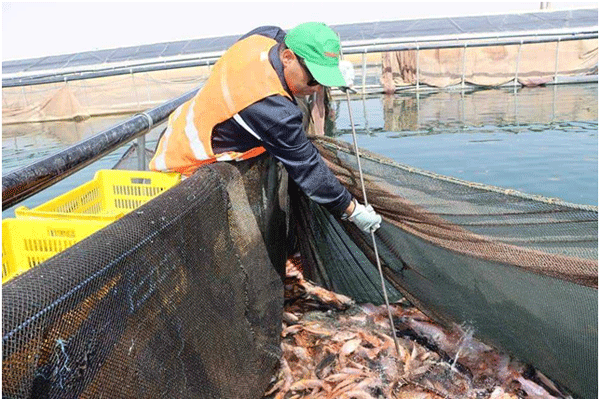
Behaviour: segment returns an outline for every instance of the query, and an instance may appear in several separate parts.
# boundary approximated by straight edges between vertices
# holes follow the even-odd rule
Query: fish
[[[555,384],[536,370],[529,369],[517,360],[476,340],[476,331],[466,326],[454,326],[450,329],[440,326],[407,301],[389,305],[398,330],[399,353],[395,348],[394,340],[389,334],[390,329],[386,307],[369,304],[355,304],[351,299],[317,286],[304,278],[296,260],[286,266],[284,312],[282,316],[281,344],[282,356],[277,374],[265,391],[265,398],[274,399],[353,399],[407,398],[416,399],[476,399],[485,391],[491,399],[516,399],[525,393],[533,398],[546,399],[565,398],[551,394],[559,391]]]
[[[352,353],[359,347],[361,343],[361,339],[355,339],[347,341],[342,347],[340,351],[342,355],[348,355]]]
[[[322,389],[328,392],[329,388],[323,381],[316,379],[303,379],[298,381],[297,381],[290,386],[290,391],[302,391],[307,390]]]
[[[299,318],[294,314],[290,312],[283,312],[283,321],[288,324],[294,324],[298,322]]]
[[[552,395],[539,385],[534,382],[524,378],[520,376],[515,379],[521,384],[521,388],[527,393],[528,398],[539,399],[557,399],[557,397]]]
[[[315,369],[315,375],[319,378],[323,378],[324,375],[328,375],[331,370],[334,366],[337,359],[337,355],[332,353],[328,353],[317,365]]]
[[[288,335],[295,334],[303,330],[304,328],[304,326],[296,324],[297,325],[292,325],[284,328],[281,333],[282,337],[287,337]]]
[[[357,374],[344,372],[339,372],[341,373],[334,374],[324,378],[325,381],[334,383],[337,382],[344,381],[348,381],[353,378],[355,378],[358,374],[358,376],[362,376],[363,375],[362,371]]]
[[[346,392],[339,397],[339,399],[377,399],[365,391],[356,390]]]

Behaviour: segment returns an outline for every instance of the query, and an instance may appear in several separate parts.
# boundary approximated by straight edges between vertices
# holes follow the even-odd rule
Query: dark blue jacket
[[[230,151],[243,152],[253,147],[262,146],[274,157],[282,163],[290,176],[303,192],[316,202],[324,206],[333,213],[341,214],[351,202],[352,196],[341,184],[326,165],[315,147],[307,138],[302,125],[303,115],[295,100],[293,102],[281,95],[273,95],[255,103],[238,113],[250,128],[259,135],[262,141],[257,139],[232,118],[217,125],[213,128],[212,145],[215,153]],[[277,73],[285,90],[293,96],[284,78],[283,66],[278,54],[279,43],[268,52],[270,61]],[[281,44],[285,36],[285,32],[279,28],[267,26],[258,28],[244,35],[241,39],[253,34],[259,34],[274,39]]]

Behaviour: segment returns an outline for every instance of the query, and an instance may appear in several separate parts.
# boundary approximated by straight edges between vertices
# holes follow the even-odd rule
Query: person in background
[[[368,232],[378,229],[382,219],[371,207],[360,204],[338,180],[324,162],[316,148],[307,138],[302,125],[303,115],[294,97],[310,96],[326,87],[347,87],[339,67],[340,42],[336,33],[324,23],[309,22],[298,25],[287,33],[277,27],[267,26],[255,29],[243,36],[227,50],[214,66],[208,79],[196,96],[176,109],[170,116],[167,128],[159,142],[156,153],[150,163],[150,170],[179,172],[189,176],[201,165],[217,161],[244,160],[267,152],[283,164],[291,178],[310,199],[322,205],[333,214],[353,222],[362,230]]]

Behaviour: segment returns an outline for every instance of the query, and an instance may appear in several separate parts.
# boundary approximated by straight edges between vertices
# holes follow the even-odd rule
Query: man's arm
[[[256,146],[264,146],[268,152],[282,163],[290,176],[308,197],[324,206],[333,213],[356,224],[361,230],[368,231],[378,228],[381,222],[381,217],[375,213],[371,207],[366,207],[353,200],[352,196],[326,165],[315,146],[307,138],[302,127],[302,115],[298,108],[286,98],[281,96],[270,96],[248,107],[239,113],[244,125],[243,127],[233,118],[216,126],[212,144],[215,152],[232,151],[245,151]],[[252,129],[251,133],[246,129]]]
[[[283,96],[270,96],[248,107],[239,113],[248,126],[252,128],[262,140],[256,144],[264,146],[266,150],[283,164],[291,178],[295,181],[302,191],[314,201],[323,205],[331,211],[340,215],[346,211],[353,210],[352,197],[348,191],[339,181],[324,162],[315,146],[307,139],[302,126],[302,114],[296,105]]]

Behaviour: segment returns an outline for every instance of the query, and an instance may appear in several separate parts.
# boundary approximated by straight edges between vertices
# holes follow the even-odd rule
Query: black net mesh
[[[179,185],[74,246],[3,285],[3,345],[2,390],[4,398],[102,398],[246,398],[261,397],[278,363],[283,291],[280,273],[284,270],[288,221],[286,173],[268,156],[254,160],[233,165],[221,163],[205,167]]]
[[[385,220],[376,234],[378,247],[392,299],[401,293],[430,316],[446,325],[453,323],[471,325],[480,339],[531,364],[580,397],[597,398],[597,207],[578,206],[439,176],[402,165],[365,151],[361,157],[368,201]],[[335,219],[319,206],[294,194],[292,207],[297,214],[302,253],[309,266],[305,274],[327,287],[361,301],[381,303],[381,289],[373,275],[376,271],[371,239],[352,224]],[[315,142],[332,170],[357,198],[363,198],[354,156],[348,145],[326,138],[314,138]]]

